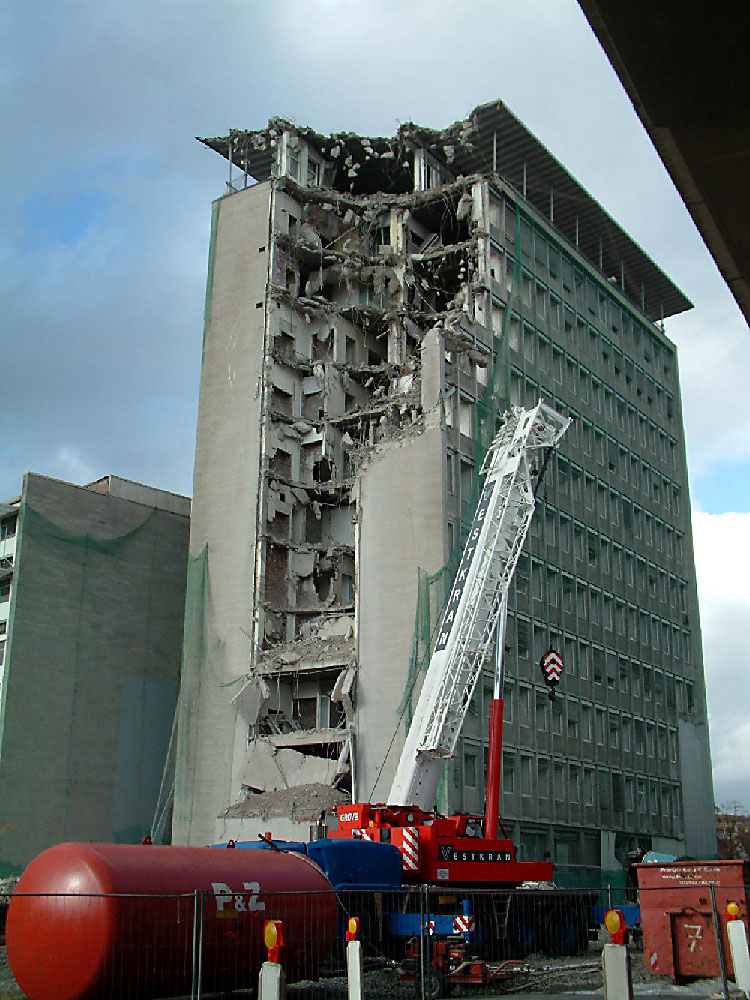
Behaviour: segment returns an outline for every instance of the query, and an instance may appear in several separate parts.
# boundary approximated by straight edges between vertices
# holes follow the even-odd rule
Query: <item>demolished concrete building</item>
[[[675,350],[656,321],[690,307],[685,297],[500,101],[441,132],[406,124],[391,138],[320,134],[277,117],[265,128],[202,141],[229,161],[227,192],[213,207],[198,425],[173,834],[176,842],[253,838],[261,831],[298,838],[337,801],[384,799],[390,786],[466,521],[471,516],[482,455],[506,407],[543,398],[578,419],[553,468],[511,595],[507,644],[504,816],[530,854],[556,849],[559,859],[600,869],[636,842],[667,847],[711,840],[699,813],[711,796],[702,665]],[[477,687],[457,757],[446,770],[441,806],[481,811],[490,666],[485,683]],[[535,665],[541,649],[557,645],[566,660],[565,698],[550,706]],[[637,733],[658,733],[667,755],[636,753]],[[632,680],[646,675],[662,692],[659,709]],[[701,772],[689,791],[681,778],[686,761]],[[633,534],[634,509],[652,535]],[[642,563],[647,597],[635,591]],[[632,476],[647,485],[639,498]]]

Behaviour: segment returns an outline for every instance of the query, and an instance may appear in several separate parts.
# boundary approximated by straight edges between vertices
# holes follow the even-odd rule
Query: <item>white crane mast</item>
[[[388,798],[390,805],[410,805],[428,811],[432,808],[446,759],[451,758],[480,672],[489,661],[489,655],[502,608],[533,513],[535,489],[546,459],[546,451],[558,443],[571,421],[540,401],[532,410],[513,408],[489,448],[481,471],[485,481],[410,728]]]

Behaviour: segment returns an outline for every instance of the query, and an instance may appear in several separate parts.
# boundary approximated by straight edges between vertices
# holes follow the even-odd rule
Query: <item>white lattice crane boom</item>
[[[534,510],[536,490],[550,449],[556,446],[571,421],[540,401],[533,409],[511,409],[489,449],[481,471],[485,482],[425,678],[412,722],[387,802],[431,810],[446,760],[452,756],[478,677],[489,659],[500,614]]]

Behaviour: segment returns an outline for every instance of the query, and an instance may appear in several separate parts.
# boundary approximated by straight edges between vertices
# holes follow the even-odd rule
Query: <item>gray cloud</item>
[[[16,494],[26,468],[79,481],[108,471],[181,492],[190,493],[210,204],[224,190],[225,164],[192,137],[225,133],[228,127],[257,127],[277,113],[326,131],[347,129],[390,135],[403,120],[439,127],[462,117],[476,104],[501,97],[696,302],[695,313],[669,321],[667,331],[680,347],[684,405],[694,489],[719,461],[750,456],[750,415],[736,401],[744,397],[743,373],[750,368],[750,339],[743,321],[575,0],[475,1],[461,5],[442,0],[284,0],[273,5],[249,0],[133,0],[123,3],[6,0],[0,11],[0,70],[5,101],[0,112],[0,278],[3,386],[0,398],[0,498]],[[715,740],[732,708],[721,692],[737,677],[736,651],[726,643],[728,626],[738,632],[736,611],[716,597],[724,625],[705,629]]]
[[[698,573],[716,799],[720,803],[737,799],[750,807],[750,686],[747,682],[747,623],[750,618],[750,599],[746,584],[746,568],[750,553],[750,512],[716,515],[693,513],[696,568]]]

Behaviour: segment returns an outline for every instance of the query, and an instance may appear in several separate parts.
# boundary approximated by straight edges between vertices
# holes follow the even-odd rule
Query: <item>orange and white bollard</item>
[[[747,929],[744,922],[741,918],[741,908],[739,903],[730,901],[726,907],[727,933],[737,987],[750,997],[750,951],[748,945]]]
[[[261,967],[259,978],[258,1000],[285,1000],[286,986],[285,972],[281,963],[283,955],[283,923],[279,920],[267,920],[264,925],[264,940],[267,951],[267,959]]]
[[[348,992],[349,1000],[363,1000],[364,993],[363,988],[363,963],[361,942],[358,938],[360,926],[359,918],[349,917],[346,934],[346,949]]]
[[[629,955],[627,949],[627,928],[624,916],[620,910],[610,909],[605,914],[604,920],[605,926],[610,935],[610,942],[604,946],[602,954],[605,1000],[633,1000],[633,994]]]

